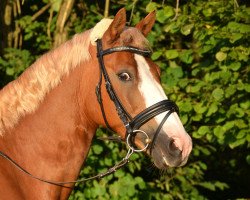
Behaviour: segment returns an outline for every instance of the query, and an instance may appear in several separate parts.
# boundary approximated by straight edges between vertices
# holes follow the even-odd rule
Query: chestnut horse
[[[70,40],[53,50],[45,54],[32,65],[16,80],[10,83],[0,91],[0,151],[7,155],[22,168],[37,177],[60,182],[72,180],[76,180],[90,148],[93,136],[100,125],[112,129],[133,148],[143,149],[152,158],[155,165],[161,169],[185,165],[193,145],[190,136],[186,133],[177,113],[177,106],[167,98],[160,84],[160,68],[148,57],[151,51],[149,43],[145,38],[150,31],[155,21],[155,12],[150,13],[134,27],[126,27],[126,12],[122,8],[113,19],[103,19],[92,29],[76,35]],[[67,199],[74,184],[66,184],[67,187],[43,182],[33,178],[22,172],[11,162],[2,155],[0,159],[0,199],[16,200],[21,199]]]

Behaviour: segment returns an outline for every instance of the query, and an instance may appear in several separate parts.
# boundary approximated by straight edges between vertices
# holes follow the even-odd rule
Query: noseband
[[[146,145],[143,149],[138,151],[146,150],[149,146],[151,154],[153,147],[163,125],[172,112],[178,112],[178,108],[176,104],[172,101],[167,99],[159,102],[147,108],[134,117],[132,118],[123,105],[120,100],[115,91],[113,87],[106,69],[104,63],[103,57],[106,55],[111,54],[115,52],[129,52],[141,55],[145,57],[149,57],[152,52],[148,50],[143,50],[135,47],[127,46],[123,46],[115,47],[103,50],[102,43],[101,39],[97,39],[97,55],[99,63],[100,70],[100,74],[99,81],[96,87],[96,94],[101,110],[105,123],[108,129],[112,130],[112,129],[107,120],[103,104],[101,92],[102,76],[103,75],[105,83],[106,90],[114,104],[119,117],[123,123],[126,129],[126,134],[125,138],[129,146],[135,146],[134,141],[133,143],[135,137],[138,132],[143,133],[148,140],[149,138],[148,134],[141,130],[140,129],[141,126],[149,121],[149,120],[162,113],[167,112],[167,113],[159,125],[149,145],[150,140],[146,141]]]

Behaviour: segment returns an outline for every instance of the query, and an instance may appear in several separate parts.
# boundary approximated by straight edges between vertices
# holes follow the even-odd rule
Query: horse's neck
[[[81,94],[78,90],[85,90],[80,87],[80,82],[79,74],[83,75],[80,69],[76,69],[67,77],[63,78],[62,83],[60,84],[49,93],[34,114],[29,114],[22,118],[12,133],[6,133],[0,141],[0,150],[4,151],[18,163],[34,175],[46,179],[57,181],[75,180],[86,157],[91,143],[92,138],[95,132],[96,126],[85,120],[86,117],[83,110],[84,98],[77,96]],[[21,179],[23,183],[27,187],[38,187],[33,191],[41,191],[45,188],[51,191],[51,188],[60,193],[62,188],[45,183],[40,182],[29,177],[23,174],[8,163],[4,161],[6,170],[8,168],[12,170],[13,174]],[[0,160],[0,167],[3,160]]]

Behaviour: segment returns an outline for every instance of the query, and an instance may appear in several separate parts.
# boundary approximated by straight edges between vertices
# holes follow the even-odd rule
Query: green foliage
[[[238,8],[236,1],[227,0],[223,1],[212,0],[208,1],[197,0],[183,1],[180,5],[177,18],[175,18],[175,1],[171,0],[159,2],[141,1],[139,5],[137,1],[128,0],[111,3],[110,15],[114,15],[119,8],[126,7],[129,13],[133,11],[132,24],[136,23],[150,11],[157,10],[156,23],[148,38],[154,50],[152,58],[160,67],[162,71],[162,85],[169,98],[176,102],[180,108],[180,115],[183,123],[193,139],[193,150],[189,162],[185,167],[176,169],[169,169],[162,175],[145,159],[145,155],[139,154],[133,156],[131,162],[124,168],[105,178],[77,185],[70,198],[71,200],[92,199],[192,199],[231,199],[249,197],[248,189],[250,157],[249,153],[250,139],[250,103],[249,99],[250,87],[249,81],[250,27],[250,8],[241,1]],[[45,13],[43,17],[39,18],[35,21],[31,20],[31,13],[36,11],[40,5],[28,0],[24,3],[30,6],[18,21],[24,32],[24,44],[22,50],[13,48],[5,49],[5,53],[0,59],[0,84],[4,84],[9,77],[14,78],[35,60],[37,56],[52,48],[52,40],[47,33],[47,23],[50,13]],[[123,158],[126,154],[126,146],[116,143],[102,142],[95,139],[84,167],[79,177],[88,177],[105,171]],[[94,26],[102,17],[104,5],[87,1],[77,1],[67,26],[70,36]],[[53,16],[50,27],[51,32],[55,31],[56,16]],[[57,13],[60,0],[51,8]],[[106,134],[104,130],[99,129],[97,135]]]
[[[5,51],[5,53],[3,57],[0,57],[0,70],[4,71],[5,74],[9,76],[11,76],[15,78],[29,66],[30,66],[34,59],[28,50],[23,50],[12,48],[6,48]]]

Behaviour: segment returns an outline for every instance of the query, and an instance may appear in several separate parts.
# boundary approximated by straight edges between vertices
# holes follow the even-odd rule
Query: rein
[[[67,188],[74,188],[69,186],[64,186],[67,184],[71,184],[82,183],[87,181],[96,179],[100,179],[115,172],[117,170],[121,168],[129,162],[129,159],[130,157],[134,152],[133,148],[129,148],[129,149],[125,157],[119,162],[112,167],[107,170],[106,172],[100,173],[94,176],[88,178],[84,178],[74,181],[69,181],[61,182],[45,179],[35,176],[26,170],[22,167],[16,162],[6,154],[1,151],[0,152],[0,156],[7,160],[19,170],[25,174],[29,176],[34,179],[50,184],[59,186]]]
[[[96,94],[98,102],[100,106],[103,117],[107,128],[114,132],[108,122],[105,112],[102,99],[101,87],[102,81],[102,75],[104,78],[105,86],[110,98],[113,102],[116,108],[117,113],[124,125],[126,129],[125,143],[128,147],[128,151],[125,157],[119,162],[105,172],[104,173],[100,173],[94,176],[87,178],[80,179],[75,181],[71,181],[59,182],[45,179],[35,176],[26,170],[6,154],[0,150],[0,156],[8,161],[15,167],[22,172],[34,179],[47,183],[63,187],[72,188],[64,185],[71,184],[80,183],[95,179],[100,179],[104,177],[113,173],[128,163],[131,155],[136,152],[141,152],[150,149],[150,154],[151,154],[154,144],[158,136],[163,125],[172,112],[178,112],[178,107],[173,101],[169,100],[163,100],[147,108],[141,112],[133,118],[131,116],[127,111],[121,102],[115,91],[113,87],[106,69],[104,63],[103,56],[117,52],[122,52],[124,51],[133,53],[148,57],[151,55],[151,51],[147,50],[143,50],[135,47],[128,46],[124,46],[111,48],[104,50],[102,48],[102,42],[99,38],[97,41],[97,55],[99,63],[100,70],[100,74],[99,81],[96,87]],[[154,135],[152,141],[147,133],[139,129],[142,125],[146,123],[151,119],[160,114],[166,112],[167,113],[158,127]],[[142,133],[146,137],[145,142],[145,146],[141,149],[136,149],[133,141],[137,133]],[[108,139],[113,137],[111,135]],[[106,139],[105,137],[100,139]]]

